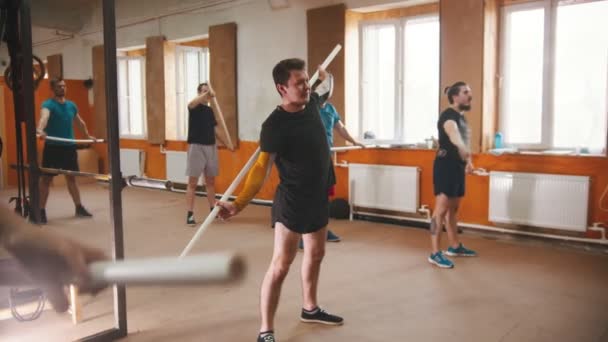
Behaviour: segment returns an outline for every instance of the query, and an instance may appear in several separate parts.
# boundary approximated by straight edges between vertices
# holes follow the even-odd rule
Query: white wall
[[[239,139],[257,141],[262,122],[279,102],[272,79],[271,71],[276,62],[284,58],[293,57],[307,58],[306,9],[345,2],[349,8],[390,3],[402,3],[402,1],[354,0],[339,1],[335,0],[291,0],[289,8],[273,11],[266,0],[205,1],[197,0],[150,0],[144,1],[125,0],[116,2],[117,30],[117,48],[145,45],[146,36],[165,35],[169,41],[208,34],[208,26],[230,22],[237,22],[237,70],[239,126]],[[84,79],[92,76],[91,47],[102,42],[101,27],[101,10],[98,6],[90,20],[75,38],[58,42],[35,46],[34,53],[42,57],[56,53],[63,53],[65,78]],[[180,14],[170,14],[195,7],[200,8]],[[36,37],[35,31],[34,43],[48,38]],[[203,8],[205,4],[214,6]]]

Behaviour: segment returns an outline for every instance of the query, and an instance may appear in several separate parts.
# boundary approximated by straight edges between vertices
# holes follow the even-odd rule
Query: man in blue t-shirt
[[[62,78],[54,78],[49,82],[55,97],[43,101],[37,133],[43,139],[48,136],[74,140],[73,124],[75,123],[88,139],[95,139],[88,132],[85,122],[78,114],[78,109],[75,103],[66,99],[66,84]],[[44,147],[42,161],[42,167],[75,171],[79,171],[78,160],[75,142],[67,142],[47,140]],[[77,217],[91,217],[92,215],[82,206],[78,187],[74,175],[65,175],[67,186],[76,208],[75,213]],[[47,223],[46,212],[45,208],[49,194],[50,183],[56,174],[42,173],[40,180],[40,219],[43,224]]]
[[[333,136],[334,130],[343,138],[347,141],[356,146],[365,147],[364,145],[353,138],[348,131],[342,121],[335,107],[328,101],[327,101],[322,104],[319,112],[326,131],[326,135],[329,147],[333,147]],[[341,238],[328,229],[327,237],[327,241],[332,242],[339,242]],[[335,185],[330,188],[328,193],[329,197],[335,196]],[[303,250],[303,242],[301,239],[298,247]]]

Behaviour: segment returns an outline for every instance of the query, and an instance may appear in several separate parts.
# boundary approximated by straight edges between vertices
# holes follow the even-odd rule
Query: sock
[[[304,312],[308,314],[314,315],[315,314],[319,311],[319,307],[316,307],[315,309],[308,311],[310,310],[303,309]]]

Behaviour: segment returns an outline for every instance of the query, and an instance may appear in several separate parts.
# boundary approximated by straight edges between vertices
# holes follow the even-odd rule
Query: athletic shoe
[[[441,268],[453,268],[454,266],[453,262],[446,258],[440,250],[439,252],[432,254],[428,257],[428,261],[433,264]]]
[[[326,311],[318,307],[310,312],[302,308],[301,319],[302,322],[311,323],[318,323],[330,325],[343,325],[343,318],[338,316],[327,313]]]
[[[330,242],[337,242],[341,241],[340,237],[336,235],[330,230],[328,230],[327,237],[327,241]]]
[[[445,253],[449,256],[458,256],[473,257],[478,255],[475,251],[465,248],[461,242],[457,248],[449,247]]]
[[[275,337],[274,339],[273,331],[269,331],[267,332],[263,332],[258,335],[257,342],[276,342]]]
[[[188,213],[187,218],[187,225],[195,225],[196,223],[194,217],[194,215],[190,213]]]
[[[40,224],[46,224],[48,223],[45,209],[41,209],[40,212]]]
[[[82,205],[78,205],[77,207],[76,205],[75,216],[80,217],[92,217],[93,215],[85,209]]]

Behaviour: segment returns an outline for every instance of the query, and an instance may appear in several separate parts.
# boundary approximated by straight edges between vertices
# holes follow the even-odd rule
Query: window
[[[601,32],[608,32],[608,1],[579,2],[547,0],[530,4],[508,6],[503,10],[502,57],[501,65],[502,79],[500,94],[500,129],[504,134],[506,143],[525,148],[587,149],[599,153],[606,145],[608,90],[608,35]]]
[[[361,25],[360,30],[361,47],[360,118],[360,137],[372,136],[378,141],[397,141],[411,144],[420,143],[436,134],[436,121],[438,117],[439,105],[439,21],[436,15],[404,19],[396,21],[368,22]]]
[[[145,105],[145,79],[145,61],[144,57],[118,57],[118,100],[120,136],[130,138],[144,138],[146,134]]]
[[[188,128],[188,110],[187,105],[197,94],[197,88],[200,83],[208,82],[209,78],[209,52],[208,48],[202,48],[183,46],[178,46],[176,50],[176,81],[177,103],[176,107],[177,111],[176,120],[177,127],[176,131],[178,140],[186,140]]]

